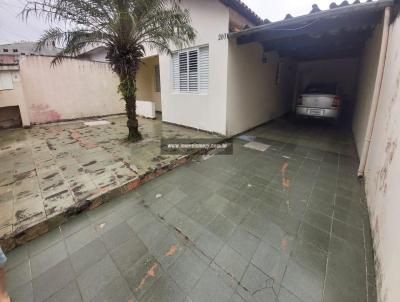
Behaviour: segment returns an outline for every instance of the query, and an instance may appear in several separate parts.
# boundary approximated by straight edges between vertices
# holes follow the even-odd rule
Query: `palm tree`
[[[51,24],[64,22],[66,30],[55,24],[44,33],[38,42],[39,49],[51,41],[63,46],[63,50],[53,59],[53,64],[59,63],[65,58],[77,55],[83,51],[87,46],[101,44],[107,48],[107,57],[114,72],[118,75],[120,82],[118,90],[125,101],[128,120],[127,124],[129,131],[128,139],[133,142],[141,139],[136,116],[136,76],[146,49],[154,49],[161,53],[171,53],[171,47],[183,48],[195,39],[195,31],[191,25],[189,12],[178,5],[177,0],[39,0],[37,1],[28,1],[22,13],[22,18],[27,19],[32,14],[44,18]]]

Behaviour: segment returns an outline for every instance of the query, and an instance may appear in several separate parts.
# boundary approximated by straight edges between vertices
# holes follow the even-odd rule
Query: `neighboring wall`
[[[353,129],[357,152],[360,157],[361,154],[365,136],[373,94],[374,86],[376,78],[382,37],[382,25],[378,25],[375,29],[371,38],[367,42],[360,63],[359,78],[357,98],[354,114],[352,129]]]
[[[400,178],[400,47],[400,17],[397,18],[390,28],[390,39],[386,61],[383,82],[370,150],[365,171],[365,182],[367,199],[369,208],[376,260],[378,291],[379,301],[386,302],[400,302],[400,237],[399,233],[400,227],[400,188],[399,184]],[[363,132],[358,130],[358,121],[367,121],[369,112],[363,107],[369,107],[371,91],[367,91],[358,108],[356,115],[355,130],[356,141],[361,145],[363,137]],[[364,81],[361,89],[369,89],[369,85],[373,86],[375,82],[372,75],[370,81]],[[376,53],[376,45],[369,50]],[[373,75],[374,64],[370,62]]]
[[[228,41],[226,40],[218,40],[218,35],[223,34],[228,32],[229,19],[229,11],[227,7],[215,0],[182,0],[180,3],[184,8],[188,8],[191,13],[192,24],[197,31],[197,37],[192,46],[209,45],[209,88],[207,94],[188,94],[174,93],[172,87],[172,70],[171,55],[160,55],[161,90],[163,121],[184,125],[204,130],[211,131],[222,134],[226,134],[226,114]]]
[[[31,123],[42,123],[68,119],[74,119],[86,117],[124,113],[124,104],[117,91],[118,79],[112,72],[107,64],[74,59],[67,59],[55,66],[51,67],[52,58],[36,56],[21,57],[20,66],[20,72],[26,106],[29,112]]]
[[[263,48],[259,43],[255,43],[243,45],[237,45],[235,40],[230,40],[229,45],[228,76],[228,86],[227,123],[228,135],[234,135],[245,131],[251,128],[269,121],[282,115],[290,111],[293,98],[292,92],[293,90],[295,74],[295,64],[285,59],[280,60],[276,53],[268,53],[266,63],[262,63],[263,53]]]
[[[25,98],[19,73],[19,71],[0,71],[0,73],[5,73],[12,78],[12,83],[13,89],[4,90],[0,90],[0,107],[18,106],[21,116],[23,126],[30,126],[30,119],[28,109],[25,102]]]

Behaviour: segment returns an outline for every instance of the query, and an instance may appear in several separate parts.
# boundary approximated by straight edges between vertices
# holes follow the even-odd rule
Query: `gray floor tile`
[[[291,251],[293,247],[293,242],[294,238],[286,232],[285,228],[281,227],[277,224],[273,222],[270,222],[267,227],[264,235],[262,239],[262,240],[281,252],[282,253],[290,254]],[[284,223],[281,224],[284,225]]]
[[[277,296],[277,292],[274,288],[274,280],[270,277],[265,274],[254,265],[250,264],[247,269],[241,281],[241,286],[237,287],[238,294],[242,297],[247,301],[262,301],[271,302],[276,300]]]
[[[281,287],[278,298],[277,302],[305,302],[301,300],[297,297],[293,294],[283,287]]]
[[[117,268],[110,257],[108,255],[83,273],[77,278],[77,282],[81,292],[82,296],[84,302],[88,301],[92,301],[92,299],[112,281],[120,275],[120,274]]]
[[[254,254],[260,242],[260,240],[256,237],[243,228],[244,227],[239,226],[234,233],[230,240],[229,240],[228,244],[242,256],[244,260],[249,261],[250,261]]]
[[[308,209],[305,215],[304,220],[311,225],[329,234],[331,230],[332,218],[321,213],[317,211],[311,210],[313,209]]]
[[[260,239],[262,239],[266,232],[268,227],[269,220],[265,218],[266,217],[259,213],[249,213],[244,219],[241,224],[245,229],[255,236]]]
[[[12,291],[27,283],[32,280],[30,263],[27,259],[17,266],[7,272],[6,277],[7,290]]]
[[[168,272],[178,285],[182,289],[187,293],[189,293],[193,287],[200,278],[203,273],[207,268],[208,263],[207,263],[196,255],[189,249],[186,249],[184,253],[180,256],[175,261],[168,270]]]
[[[218,237],[209,231],[205,229],[204,229],[197,240],[196,239],[196,244],[199,249],[206,255],[211,259],[213,259],[217,255],[224,245],[224,242]]]
[[[67,253],[66,248],[64,242],[60,242],[43,251],[35,256],[31,258],[31,263],[32,277],[35,278],[54,266],[67,258]]]
[[[209,230],[219,237],[219,238],[225,242],[227,242],[228,241],[235,230],[237,226],[233,221],[220,215],[219,215],[207,226],[208,230]]]
[[[230,302],[246,302],[246,300],[245,300],[238,294],[234,294],[231,299]]]
[[[332,230],[332,234],[333,236],[341,239],[346,241],[359,248],[359,249],[363,249],[364,247],[364,238],[362,230],[360,230],[356,228],[335,219],[333,221]]]
[[[82,213],[80,214],[61,226],[61,230],[64,237],[66,238],[75,233],[81,230],[86,227],[90,224],[90,221],[86,213]]]
[[[192,291],[189,296],[193,302],[215,301],[222,302],[226,302],[230,300],[234,292],[234,288],[229,287],[224,281],[224,280],[219,277],[215,271],[210,268],[208,268],[203,275]]]
[[[120,276],[114,279],[100,290],[91,301],[94,302],[125,302],[132,297],[132,293],[125,279]]]
[[[21,246],[6,254],[8,255],[7,256],[6,272],[14,268],[29,258],[27,246]]]
[[[37,254],[51,246],[62,240],[62,235],[60,229],[61,228],[57,228],[46,234],[41,236],[35,240],[28,243],[27,246],[31,257]]]
[[[111,252],[111,256],[120,270],[121,272],[125,272],[129,269],[144,255],[148,252],[148,250],[142,241],[137,237],[134,237]]]
[[[225,245],[216,257],[214,261],[215,263],[231,276],[238,282],[240,281],[243,274],[246,269],[248,262],[244,260],[242,256],[228,245]]]
[[[146,227],[143,228],[138,231],[136,231],[136,233],[141,240],[145,243],[147,247],[151,248],[153,246],[160,240],[166,236],[168,234],[169,230],[165,224],[157,220],[155,220],[155,221]]]
[[[182,237],[182,235],[171,232],[170,232],[158,241],[149,249],[151,253],[155,256],[159,263],[166,269],[175,262],[178,257],[183,254],[186,248],[184,244],[180,242],[178,235],[181,239],[186,240],[186,237]]]
[[[82,302],[82,300],[78,287],[74,281],[73,281],[48,299],[47,298],[46,302]]]
[[[142,299],[143,302],[156,302],[160,301],[171,302],[180,302],[184,301],[185,297],[182,291],[174,281],[167,275],[163,275],[157,280],[151,288]]]
[[[32,282],[29,282],[19,287],[14,290],[9,290],[9,294],[12,299],[12,302],[34,302],[34,300]]]
[[[38,277],[33,280],[33,289],[35,300],[35,302],[40,302],[44,301],[63,288],[69,284],[74,278],[74,273],[71,265],[68,259],[54,266]]]
[[[300,228],[298,236],[299,240],[307,242],[312,244],[321,249],[328,252],[329,246],[330,237],[329,233],[327,233],[309,224],[304,222]]]
[[[102,235],[109,231],[120,224],[124,221],[122,217],[117,213],[113,212],[101,218],[93,222],[93,224],[94,228],[98,234]]]
[[[129,226],[126,222],[123,222],[115,227],[104,234],[102,236],[104,243],[108,250],[112,250],[116,248],[127,241],[136,236],[132,229]]]
[[[253,255],[252,263],[274,280],[274,284],[279,284],[281,281],[288,261],[288,257],[285,253],[281,253],[276,249],[267,243],[261,242],[254,256]]]
[[[102,241],[100,239],[96,239],[83,247],[77,251],[70,255],[70,259],[75,272],[78,275],[92,266],[100,260],[106,256],[107,252]]]
[[[202,205],[207,209],[214,212],[221,213],[224,208],[229,204],[229,200],[217,194],[214,194],[202,202]]]
[[[295,246],[292,255],[292,259],[303,266],[317,274],[318,274],[322,277],[325,276],[328,253],[317,248],[311,244],[306,242],[298,241]]]
[[[241,222],[247,214],[248,213],[248,209],[237,204],[238,203],[233,202],[229,202],[221,211],[221,215],[227,218],[228,218],[237,224],[241,223]]]
[[[67,245],[68,252],[70,255],[77,251],[92,241],[94,241],[97,237],[98,239],[98,235],[94,229],[93,226],[90,225],[73,234],[69,237],[65,239],[66,247]]]
[[[132,291],[136,297],[140,299],[164,273],[160,265],[155,258],[155,257],[147,253],[143,256],[135,263],[125,270],[123,275],[127,282],[129,287]]]
[[[284,276],[282,283],[283,286],[295,295],[304,301],[315,302],[320,302],[322,299],[322,295],[324,279],[320,276],[316,274],[295,262],[294,261],[290,261]]]
[[[138,214],[127,220],[128,225],[136,232],[138,232],[144,228],[152,224],[156,219],[153,214],[148,211],[145,211],[145,212]]]
[[[217,217],[218,213],[218,212],[212,210],[202,205],[201,205],[191,211],[190,217],[199,224],[203,226],[206,226]]]

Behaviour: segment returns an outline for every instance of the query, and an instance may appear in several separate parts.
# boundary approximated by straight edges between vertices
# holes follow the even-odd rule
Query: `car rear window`
[[[319,93],[328,94],[336,94],[336,86],[338,86],[334,83],[330,84],[311,84],[305,89],[304,93],[309,94],[321,94]]]

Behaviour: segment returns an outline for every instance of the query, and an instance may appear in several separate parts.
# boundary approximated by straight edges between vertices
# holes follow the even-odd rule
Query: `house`
[[[54,42],[50,43],[41,49],[37,49],[37,42],[32,42],[24,41],[20,42],[8,44],[4,44],[0,45],[0,55],[35,55],[54,56],[62,50],[56,47]]]
[[[148,50],[138,74],[138,99],[144,103],[152,103],[152,109],[161,112],[162,121],[229,136],[235,135],[291,112],[298,97],[311,82],[329,83],[336,82],[343,96],[344,119],[340,123],[347,123],[352,130],[360,162],[360,175],[364,178],[374,244],[379,295],[382,301],[400,301],[398,269],[400,262],[396,255],[400,253],[400,242],[396,231],[399,227],[400,205],[398,201],[399,194],[400,160],[398,148],[400,137],[400,32],[399,1],[389,0],[331,4],[329,10],[321,10],[315,4],[307,15],[296,17],[289,15],[283,20],[276,22],[263,21],[239,0],[181,0],[180,4],[191,12],[192,23],[197,31],[196,41],[187,49],[173,49],[172,56]],[[100,46],[86,51],[81,57],[92,61],[69,59],[55,69],[50,69],[51,58],[40,56],[22,56],[16,65],[13,58],[6,58],[0,69],[13,70],[13,78],[1,81],[0,105],[18,106],[24,125],[92,116],[122,113],[125,107],[117,92],[118,80],[106,63],[105,48]]]
[[[400,262],[396,255],[400,253],[400,241],[397,233],[400,211],[398,181],[400,177],[400,163],[398,145],[400,138],[400,55],[400,33],[399,0],[382,0],[350,3],[344,0],[341,4],[332,3],[329,9],[324,11],[314,4],[308,15],[293,17],[288,14],[285,19],[277,22],[263,22],[239,1],[196,0],[182,0],[181,5],[190,10],[193,24],[199,33],[191,48],[175,50],[172,56],[148,52],[138,76],[138,89],[139,99],[155,103],[162,116],[162,121],[232,136],[267,122],[292,111],[298,97],[311,82],[336,83],[343,96],[344,119],[340,123],[347,124],[352,130],[360,162],[359,174],[364,178],[375,256],[379,301],[400,301],[398,269]]]
[[[146,56],[143,60],[144,64],[139,71],[137,80],[138,84],[138,101],[150,101],[154,103],[155,110],[161,112],[163,121],[187,126],[224,135],[229,134],[226,123],[228,68],[228,52],[231,44],[227,38],[227,33],[262,24],[263,20],[259,17],[241,1],[235,0],[227,0],[219,1],[211,0],[199,1],[185,0],[180,2],[182,6],[190,11],[193,25],[197,32],[197,38],[191,47],[175,53],[173,57],[166,55],[159,55],[154,51],[147,51]],[[104,47],[98,46],[83,53],[78,57],[102,62],[106,62],[106,51]],[[184,74],[179,73],[178,68],[190,70]]]

